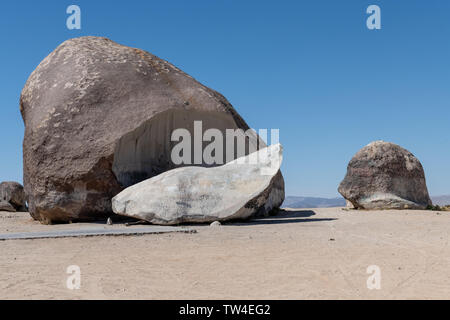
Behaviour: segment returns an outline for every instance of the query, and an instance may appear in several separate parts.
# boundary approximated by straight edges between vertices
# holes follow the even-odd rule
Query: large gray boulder
[[[432,204],[428,192],[423,168],[420,162],[413,154],[401,147],[392,143],[381,141],[377,141],[371,143],[360,150],[352,159],[348,165],[347,173],[338,190],[344,198],[351,202],[356,209],[423,209]]]
[[[278,207],[284,199],[284,187],[278,184],[279,169],[282,161],[282,145],[276,144],[216,168],[187,167],[174,169],[130,187],[123,191],[112,200],[113,211],[117,214],[147,221],[155,224],[170,225],[188,222],[209,222],[248,218],[252,216],[265,216]]]
[[[202,121],[204,131],[213,127],[223,132],[227,129],[249,129],[248,125],[222,95],[208,88],[169,63],[145,51],[120,45],[106,38],[92,37],[83,37],[66,41],[45,58],[30,76],[22,92],[20,108],[25,125],[24,150],[24,184],[31,216],[45,223],[90,220],[108,217],[111,213],[111,199],[124,188],[179,166],[171,161],[171,150],[177,142],[171,142],[171,134],[175,129],[184,128],[194,134],[194,120]],[[247,142],[260,148],[259,139],[254,137]],[[208,165],[202,161],[199,166]],[[283,183],[281,173],[279,184]]]
[[[22,185],[16,182],[2,182],[0,185],[0,202],[2,202],[2,206],[0,206],[0,210],[5,211],[27,211],[26,203],[26,199],[24,189]]]

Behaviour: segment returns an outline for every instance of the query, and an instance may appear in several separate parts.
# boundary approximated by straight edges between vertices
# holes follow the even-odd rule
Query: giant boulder
[[[428,192],[423,168],[420,162],[413,154],[401,147],[392,143],[381,141],[377,141],[371,143],[360,150],[352,159],[348,165],[347,173],[338,190],[344,198],[351,202],[356,209],[423,209],[432,204]]]
[[[226,129],[248,129],[248,125],[222,95],[208,88],[169,63],[145,51],[120,45],[106,38],[92,37],[83,37],[66,41],[45,58],[29,78],[21,94],[20,108],[25,125],[24,150],[24,185],[28,198],[30,215],[44,223],[90,220],[107,217],[111,214],[111,199],[125,188],[178,166],[171,161],[171,151],[176,142],[171,142],[171,134],[175,129],[184,128],[194,135],[194,120],[202,121],[203,131],[214,127],[224,133]],[[247,142],[261,148],[258,138],[252,137]],[[279,183],[284,184],[280,173]]]
[[[205,222],[224,221],[236,219],[246,219],[253,216],[265,216],[278,207],[280,199],[284,198],[284,190],[282,185],[278,185],[279,177],[279,171],[282,159],[282,146],[277,144],[250,154],[219,167],[210,168],[194,167],[187,167],[174,169],[125,189],[112,200],[113,211],[117,214],[147,221],[155,224],[170,225],[189,222]]]

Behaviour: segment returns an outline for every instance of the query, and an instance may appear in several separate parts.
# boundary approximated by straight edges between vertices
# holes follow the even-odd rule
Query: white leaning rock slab
[[[184,167],[171,170],[137,184],[126,189],[112,199],[112,210],[117,214],[144,220],[154,224],[171,225],[188,222],[199,222],[206,223],[236,219],[244,219],[254,216],[266,215],[281,205],[284,199],[284,186],[278,184],[282,159],[282,145],[273,145],[230,162],[222,166],[210,168],[200,167]]]

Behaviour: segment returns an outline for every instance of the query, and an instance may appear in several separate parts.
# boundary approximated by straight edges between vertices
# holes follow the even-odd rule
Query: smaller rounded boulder
[[[16,182],[2,182],[0,185],[0,201],[2,205],[3,211],[27,211],[26,203],[26,199],[24,189],[22,185]]]
[[[423,209],[432,204],[427,188],[425,176],[423,168],[418,159],[410,152],[396,144],[382,141],[375,141],[361,149],[352,159],[349,163],[347,169],[347,174],[338,189],[339,193],[357,209],[366,209],[370,210],[383,209]]]

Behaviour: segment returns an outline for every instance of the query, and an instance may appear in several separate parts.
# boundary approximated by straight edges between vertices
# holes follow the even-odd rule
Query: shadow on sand
[[[309,218],[317,214],[313,210],[292,209],[286,210],[280,209],[276,215],[262,218],[255,218],[247,220],[236,220],[224,222],[222,223],[227,225],[242,226],[277,224],[302,223],[309,222],[332,221],[338,219],[334,218]],[[132,218],[113,215],[111,217],[115,225],[117,224],[126,226],[137,225],[151,225],[150,223]],[[191,226],[203,226],[208,224],[206,223],[183,223],[180,225]],[[107,221],[92,221],[91,224],[105,224]]]
[[[288,210],[281,209],[277,215],[263,218],[257,218],[242,222],[226,223],[232,225],[249,225],[272,224],[284,224],[293,223],[312,222],[329,221],[338,220],[335,218],[308,218],[317,214],[311,210],[303,210],[299,209],[286,211]]]

